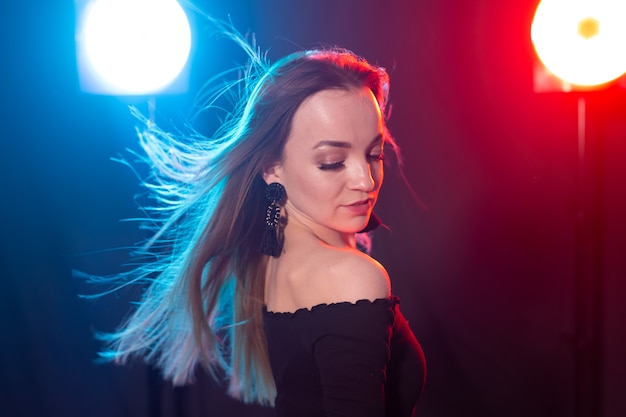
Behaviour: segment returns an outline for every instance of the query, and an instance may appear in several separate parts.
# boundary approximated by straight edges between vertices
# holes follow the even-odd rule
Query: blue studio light
[[[191,32],[188,19],[180,4],[175,0],[90,0],[78,12],[76,32],[78,66],[81,89],[89,93],[119,95],[149,95],[176,90],[185,90],[180,84],[179,75],[185,68],[191,48]]]

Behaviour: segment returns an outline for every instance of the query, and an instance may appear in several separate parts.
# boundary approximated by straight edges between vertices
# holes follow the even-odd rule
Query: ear
[[[281,178],[283,169],[281,164],[277,162],[268,167],[263,171],[262,175],[264,180],[266,184],[270,184],[276,182],[281,182]]]

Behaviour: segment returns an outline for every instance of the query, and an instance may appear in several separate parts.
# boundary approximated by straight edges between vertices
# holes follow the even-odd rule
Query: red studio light
[[[591,88],[609,83],[626,73],[626,0],[542,0],[537,7],[531,28],[531,38],[539,59],[549,72],[568,85]]]

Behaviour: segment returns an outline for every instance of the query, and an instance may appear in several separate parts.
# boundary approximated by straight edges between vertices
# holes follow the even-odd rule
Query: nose
[[[362,191],[369,192],[373,191],[376,186],[376,181],[375,176],[372,171],[372,165],[367,161],[354,165],[351,181],[351,188]]]

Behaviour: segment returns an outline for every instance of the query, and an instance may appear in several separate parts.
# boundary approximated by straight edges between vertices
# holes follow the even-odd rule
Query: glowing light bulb
[[[538,5],[531,28],[531,38],[539,58],[550,72],[567,83],[582,86],[593,86],[607,83],[626,73],[626,3],[622,0],[544,0]]]
[[[100,84],[98,88],[105,92],[123,94],[148,94],[157,92],[171,83],[179,74],[186,64],[191,46],[191,33],[186,15],[180,5],[174,0],[97,0],[89,3],[84,10],[81,27],[78,38],[85,64],[91,71],[95,82]]]

